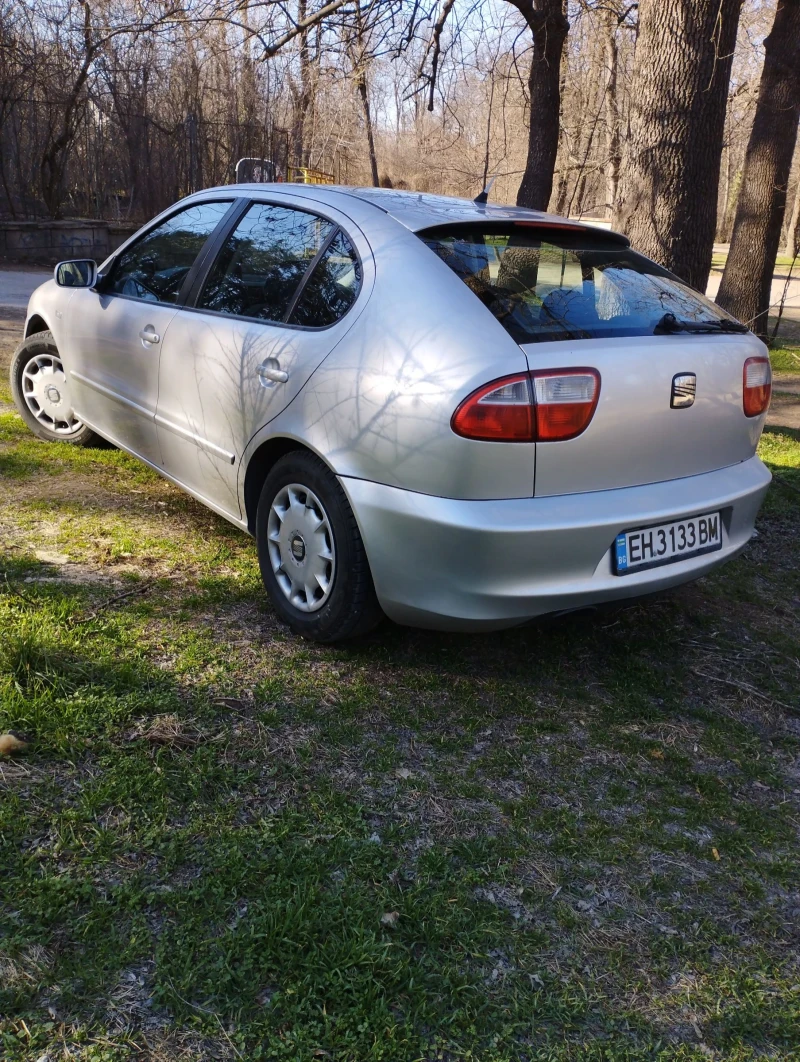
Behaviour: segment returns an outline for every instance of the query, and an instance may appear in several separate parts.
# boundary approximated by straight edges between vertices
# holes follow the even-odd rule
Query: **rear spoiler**
[[[507,235],[515,229],[531,230],[544,233],[556,231],[575,240],[579,239],[582,246],[595,247],[599,250],[605,247],[630,248],[630,240],[623,234],[593,226],[565,221],[535,220],[521,220],[512,218],[507,220],[483,219],[457,221],[441,223],[416,231],[417,236],[423,238],[440,238],[446,233],[451,235],[480,233],[484,235]]]
[[[616,245],[623,247],[630,247],[630,241],[628,237],[621,233],[612,230],[584,224],[565,222],[515,220],[512,224],[516,227],[521,227],[538,229],[568,231],[572,233],[589,234],[593,237],[598,236]]]

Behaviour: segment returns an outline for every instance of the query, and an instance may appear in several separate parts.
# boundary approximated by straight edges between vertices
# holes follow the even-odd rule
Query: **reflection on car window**
[[[197,304],[202,308],[230,314],[278,322],[284,321],[296,290],[308,267],[333,229],[332,223],[307,212],[264,204],[253,204],[238,225],[223,248],[211,271]]]
[[[682,322],[731,322],[731,318],[718,306],[646,258],[598,232],[597,237],[581,232],[535,232],[530,226],[529,225],[449,226],[420,233],[421,238],[467,285],[518,342],[527,342],[652,335],[667,312]]]
[[[361,282],[361,269],[356,253],[347,237],[340,231],[336,235],[314,269],[289,319],[289,323],[312,327],[322,327],[332,324],[347,312],[357,296]]]
[[[154,302],[174,303],[186,276],[207,239],[230,208],[232,200],[197,204],[184,209],[150,231],[117,258],[107,290],[113,293],[126,295]]]

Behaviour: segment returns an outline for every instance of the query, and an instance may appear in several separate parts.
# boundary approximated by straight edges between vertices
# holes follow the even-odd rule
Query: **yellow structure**
[[[290,182],[309,184],[335,184],[334,175],[323,171],[307,167],[293,166],[288,166],[287,180]]]

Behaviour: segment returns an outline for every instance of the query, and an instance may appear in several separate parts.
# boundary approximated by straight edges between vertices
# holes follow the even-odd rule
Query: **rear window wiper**
[[[726,333],[746,334],[749,328],[737,321],[725,319],[702,321],[686,321],[678,319],[673,313],[667,312],[660,319],[654,327],[653,334],[668,334],[680,332],[699,334],[703,334],[719,332]]]

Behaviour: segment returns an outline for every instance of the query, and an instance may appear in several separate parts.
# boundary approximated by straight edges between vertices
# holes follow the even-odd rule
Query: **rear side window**
[[[206,241],[230,208],[232,200],[196,204],[182,210],[151,230],[117,257],[106,291],[154,302],[175,303],[186,276]]]
[[[715,304],[643,256],[599,233],[596,239],[591,233],[536,229],[526,225],[447,226],[420,232],[421,239],[457,274],[519,343],[644,335],[680,329],[681,324],[725,325],[734,321]]]
[[[312,272],[289,318],[289,323],[309,327],[322,327],[332,324],[348,311],[358,295],[361,283],[361,266],[354,248],[343,232],[338,231],[332,240]]]
[[[250,207],[223,247],[208,277],[197,303],[197,307],[229,314],[277,322],[284,322],[299,285],[310,265],[335,227],[332,223],[308,212],[256,202]]]

